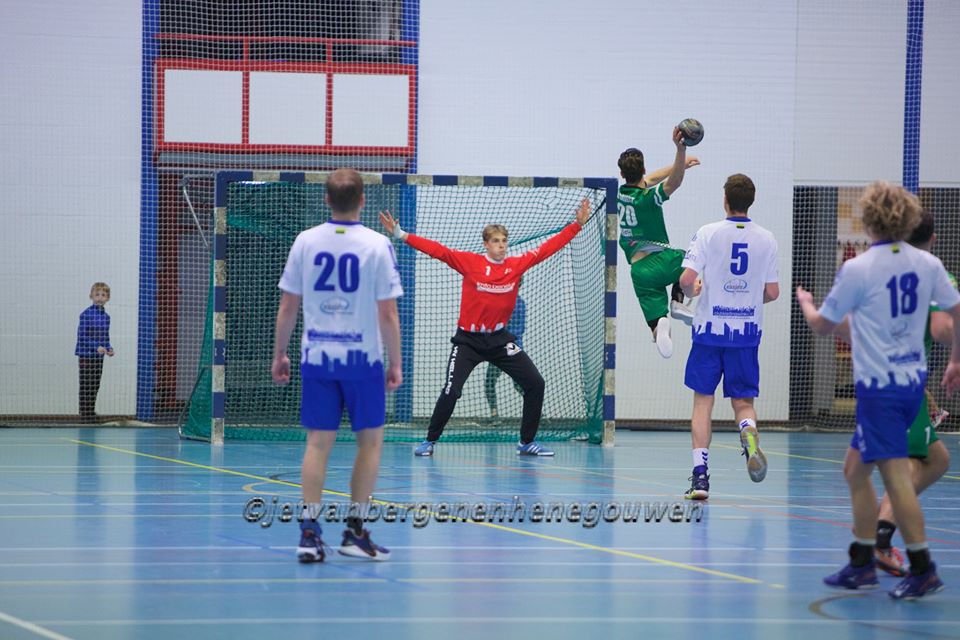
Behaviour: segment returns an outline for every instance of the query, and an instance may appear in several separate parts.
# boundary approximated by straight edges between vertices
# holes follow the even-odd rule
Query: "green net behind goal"
[[[597,187],[585,186],[583,180],[476,179],[470,187],[468,178],[400,176],[404,184],[384,184],[385,176],[365,175],[366,204],[360,222],[379,231],[378,211],[389,208],[407,230],[460,250],[482,252],[482,228],[489,223],[504,224],[509,230],[511,256],[535,248],[572,221],[579,202],[588,198],[595,213],[569,246],[525,274],[519,291],[526,308],[520,341],[547,381],[539,438],[546,440],[587,439],[599,442],[603,427],[604,382],[605,224],[606,180]],[[291,244],[299,232],[329,219],[322,174],[284,174],[268,176],[231,172],[218,178],[215,259],[211,269],[210,300],[197,380],[180,424],[183,436],[206,439],[222,427],[225,439],[288,440],[304,438],[299,423],[300,383],[298,367],[293,367],[291,384],[281,388],[272,383],[270,369],[275,318],[281,292],[277,287]],[[404,361],[404,385],[387,398],[386,440],[420,441],[443,384],[459,307],[462,277],[445,264],[400,243],[396,251],[405,294],[399,301]],[[443,439],[465,441],[516,440],[523,401],[508,375],[500,375],[484,362],[470,375]],[[290,346],[291,363],[299,362],[299,321]],[[346,421],[338,437],[352,438]]]

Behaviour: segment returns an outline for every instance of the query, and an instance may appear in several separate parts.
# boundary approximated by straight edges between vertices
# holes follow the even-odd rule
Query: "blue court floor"
[[[226,638],[475,638],[804,638],[960,638],[960,456],[956,436],[944,436],[955,461],[947,477],[922,497],[934,556],[948,589],[915,603],[894,602],[885,595],[896,579],[881,576],[881,591],[832,592],[820,580],[844,563],[851,519],[840,464],[850,436],[843,434],[761,434],[771,469],[763,484],[750,483],[733,433],[716,433],[711,451],[711,497],[698,523],[681,498],[691,468],[688,434],[618,432],[616,449],[570,442],[558,445],[555,459],[518,459],[511,444],[439,444],[434,459],[414,459],[410,445],[387,444],[376,499],[400,504],[425,503],[405,513],[408,521],[370,524],[375,540],[394,551],[388,563],[372,563],[333,554],[324,564],[300,565],[293,556],[298,539],[297,522],[246,522],[243,511],[249,500],[260,496],[268,506],[299,500],[300,444],[230,443],[222,448],[182,440],[170,429],[0,429],[0,639]],[[442,522],[442,503],[509,507],[502,523]],[[349,443],[336,445],[327,481],[331,501],[346,501],[354,449]],[[562,522],[530,522],[537,504],[563,503]],[[640,501],[638,522],[606,522],[597,515],[618,516]],[[326,542],[338,546],[341,524],[324,526]],[[572,522],[575,505],[581,507],[580,522]]]

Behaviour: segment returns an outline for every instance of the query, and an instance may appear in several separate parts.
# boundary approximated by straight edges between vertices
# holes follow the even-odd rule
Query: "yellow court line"
[[[772,455],[790,458],[832,463],[841,465],[845,464],[843,460],[838,460],[807,456],[796,454],[773,451],[764,448],[763,451],[766,455]],[[736,447],[731,445],[719,444],[714,444],[712,446],[740,451],[742,447]],[[960,476],[955,476],[944,474],[940,479],[960,480]]]
[[[643,560],[656,564],[682,569],[748,584],[765,584],[760,580],[726,572],[718,571],[684,563],[671,561],[647,555],[581,542],[575,540],[542,534],[486,522],[475,522],[466,520],[471,524],[535,538],[569,545],[619,556]],[[200,464],[174,458],[166,457],[79,440],[66,439],[72,443],[183,465],[205,470],[212,471],[293,487],[302,487],[299,484],[213,466]],[[325,493],[350,498],[349,494],[324,489]],[[386,505],[397,504],[381,500],[374,500],[377,504]],[[777,587],[781,585],[769,585]]]
[[[843,461],[839,460],[816,457],[772,451],[765,448],[763,450],[764,454],[799,459],[814,461],[833,463],[842,465]],[[711,446],[715,447],[741,451],[743,447],[721,444],[712,444]]]

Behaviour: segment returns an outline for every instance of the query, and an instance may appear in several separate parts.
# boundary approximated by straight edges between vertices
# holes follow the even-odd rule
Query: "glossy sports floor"
[[[427,503],[408,513],[407,523],[371,523],[374,539],[394,552],[389,562],[373,563],[332,554],[324,564],[299,565],[293,557],[299,534],[296,522],[248,523],[243,514],[250,499],[297,501],[301,444],[229,443],[222,449],[180,439],[172,429],[48,429],[0,429],[0,638],[203,638],[342,637],[441,638],[582,637],[711,638],[960,638],[960,467],[956,436],[944,436],[955,459],[949,475],[922,497],[933,551],[947,590],[915,603],[893,602],[885,595],[896,579],[882,576],[880,591],[839,593],[822,586],[821,578],[844,564],[851,516],[840,466],[848,434],[762,434],[771,469],[765,482],[755,485],[747,477],[734,433],[716,433],[711,453],[711,498],[697,523],[695,512],[654,522],[658,503],[675,504],[688,484],[690,454],[688,434],[619,432],[613,450],[580,443],[559,444],[555,459],[518,459],[510,444],[439,444],[434,459],[414,459],[410,445],[387,444],[376,498],[397,503]],[[437,522],[442,502],[491,505],[498,502],[527,507],[526,520],[488,524]],[[333,501],[346,501],[354,449],[350,443],[336,445],[327,483]],[[638,501],[644,503],[636,523],[582,523],[598,519],[588,503],[599,503],[608,517]],[[529,522],[535,502],[565,504],[563,522]],[[337,547],[342,525],[325,525],[325,541]],[[581,522],[571,522],[574,502],[582,506]],[[430,520],[425,526],[413,526],[414,516]]]

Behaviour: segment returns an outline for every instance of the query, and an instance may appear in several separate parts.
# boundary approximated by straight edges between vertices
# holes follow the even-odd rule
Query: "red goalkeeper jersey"
[[[518,256],[508,257],[501,262],[495,262],[486,255],[453,250],[437,242],[411,234],[407,235],[406,242],[415,249],[442,261],[463,275],[462,290],[458,326],[465,331],[487,333],[503,329],[507,324],[514,310],[518,293],[518,284],[521,277],[527,270],[556,253],[572,240],[582,227],[579,223],[573,222],[537,248]]]

